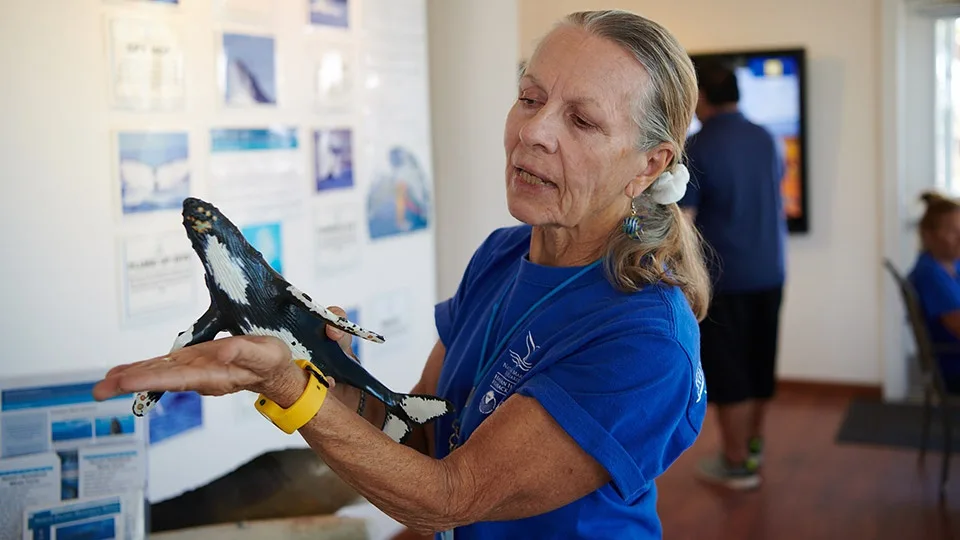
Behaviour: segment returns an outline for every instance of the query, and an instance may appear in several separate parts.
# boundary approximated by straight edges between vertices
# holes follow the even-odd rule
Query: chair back
[[[938,366],[935,347],[931,337],[929,331],[919,298],[914,287],[911,282],[899,273],[891,261],[885,258],[884,265],[892,276],[897,285],[906,311],[907,319],[917,347],[917,358],[923,376],[932,382],[935,389],[943,396],[945,389]]]

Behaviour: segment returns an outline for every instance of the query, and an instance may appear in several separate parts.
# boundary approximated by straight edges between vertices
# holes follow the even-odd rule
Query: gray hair
[[[659,24],[636,14],[620,10],[574,12],[559,24],[574,26],[615,43],[634,56],[644,68],[649,78],[649,84],[637,99],[632,115],[638,127],[637,148],[642,151],[648,151],[664,143],[672,146],[673,158],[667,165],[667,171],[682,161],[687,131],[692,121],[698,96],[696,73],[691,59],[675,37]],[[704,263],[703,244],[698,233],[683,215],[676,204],[660,205],[645,193],[633,200],[644,226],[640,240],[631,239],[619,230],[612,231],[607,250],[606,267],[609,279],[618,288],[626,292],[637,291],[648,283],[664,282],[681,287],[699,320],[705,316],[710,294],[709,276]]]

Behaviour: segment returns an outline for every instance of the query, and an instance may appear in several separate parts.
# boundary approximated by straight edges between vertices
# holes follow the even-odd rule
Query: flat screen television
[[[726,64],[736,72],[740,94],[740,110],[749,119],[764,126],[782,141],[786,164],[785,176],[781,184],[788,229],[792,233],[805,233],[809,231],[809,214],[807,177],[807,156],[805,87],[806,79],[805,51],[801,49],[761,49],[697,54],[691,52],[690,57],[695,65],[708,61]],[[696,133],[700,128],[699,121],[695,118],[688,133]]]

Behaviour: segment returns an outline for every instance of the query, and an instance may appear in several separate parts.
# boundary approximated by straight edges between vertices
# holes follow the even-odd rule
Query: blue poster
[[[241,231],[244,236],[253,247],[262,254],[266,262],[278,273],[283,274],[282,254],[281,224],[277,222],[259,224],[243,227]]]
[[[166,392],[155,407],[149,414],[149,444],[154,444],[202,426],[203,419],[202,414],[202,396],[194,392]]]
[[[79,453],[77,449],[72,449],[56,451],[61,461],[61,500],[70,500],[79,498],[79,485],[80,481],[79,472]]]
[[[224,102],[229,105],[277,104],[276,89],[275,42],[272,37],[224,33],[223,38],[224,64],[225,68]]]
[[[352,140],[351,129],[335,129],[315,130],[314,135],[314,144],[315,156],[314,171],[316,188],[318,192],[327,190],[352,187],[354,183],[353,169]]]
[[[296,128],[275,127],[262,129],[243,129],[227,128],[211,130],[211,153],[244,152],[280,150],[295,150],[300,147]]]
[[[310,22],[313,24],[339,27],[344,28],[348,27],[349,21],[349,0],[310,0],[309,4],[310,14]]]
[[[74,419],[55,421],[51,422],[51,438],[52,442],[58,442],[81,439],[93,439],[93,424],[89,418]]]
[[[351,350],[358,360],[360,360],[360,344],[361,338],[356,336],[352,336],[351,345]],[[358,308],[353,308],[355,309],[346,310],[347,319],[359,325],[360,325]]]
[[[126,132],[122,132],[118,134],[119,170],[122,207],[123,215],[162,210],[176,210],[180,208],[183,200],[190,195],[190,169],[188,161],[188,133]]]
[[[429,204],[428,180],[425,172],[415,156],[405,148],[399,146],[389,149],[387,166],[380,170],[375,176],[368,200],[368,211],[369,229],[372,240],[424,229],[428,226]]]
[[[127,435],[132,435],[135,431],[135,417],[132,415],[123,415],[119,416],[103,417],[95,419],[95,432],[97,439]]]

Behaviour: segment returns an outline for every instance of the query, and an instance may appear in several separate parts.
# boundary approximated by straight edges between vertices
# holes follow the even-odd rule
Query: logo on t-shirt
[[[494,374],[490,384],[490,390],[481,397],[479,405],[480,413],[489,414],[494,411],[521,381],[528,372],[533,368],[534,364],[530,357],[540,347],[535,344],[532,334],[529,330],[525,341],[527,349],[526,354],[522,356],[512,350],[508,350],[511,361],[504,360]],[[502,399],[498,400],[497,394],[503,395]]]
[[[495,410],[497,405],[497,401],[495,393],[492,389],[485,394],[481,397],[479,408],[480,412],[484,414],[488,414]]]
[[[704,374],[702,369],[702,365],[698,364],[697,369],[695,375],[695,385],[697,396],[696,404],[700,402],[705,392],[705,385]]]
[[[539,347],[535,345],[532,333],[528,331],[528,335],[526,340],[527,350],[526,355],[522,357],[517,353],[511,350],[510,349],[509,353],[515,365],[523,371],[526,372],[533,368],[533,364],[529,362],[530,355]]]

